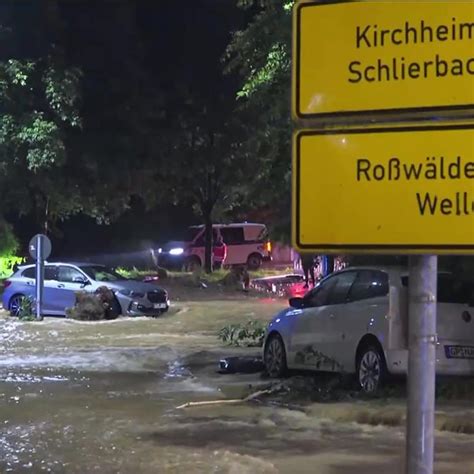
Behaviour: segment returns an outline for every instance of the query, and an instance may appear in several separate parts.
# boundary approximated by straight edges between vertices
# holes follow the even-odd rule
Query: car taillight
[[[5,280],[3,283],[3,285],[4,289],[8,288],[11,284],[12,282],[8,280]]]
[[[271,253],[272,249],[272,243],[269,241],[267,241],[265,245],[265,250],[269,253]]]

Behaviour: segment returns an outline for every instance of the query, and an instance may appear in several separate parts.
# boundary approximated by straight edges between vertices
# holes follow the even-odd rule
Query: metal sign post
[[[37,320],[42,320],[42,305],[43,299],[44,277],[44,263],[42,257],[42,236],[38,235],[36,238],[36,305],[35,312]]]
[[[437,261],[437,256],[411,256],[410,260],[409,277],[409,340],[408,385],[407,426],[406,441],[407,445],[406,456],[406,474],[431,474],[433,470],[434,446],[435,396],[435,381],[436,347],[437,342],[436,327]]]
[[[30,256],[36,260],[36,269],[35,274],[36,278],[35,297],[35,312],[37,320],[42,320],[42,305],[43,299],[44,277],[44,260],[48,258],[51,253],[52,248],[50,239],[46,236],[41,234],[37,234],[30,240],[29,247]]]

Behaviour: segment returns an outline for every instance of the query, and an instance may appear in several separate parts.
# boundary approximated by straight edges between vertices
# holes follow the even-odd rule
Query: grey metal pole
[[[38,236],[36,240],[36,320],[42,320],[42,302],[43,298],[44,276],[44,272],[43,251],[43,240],[41,236]]]
[[[433,474],[434,446],[435,379],[436,349],[437,338],[436,333],[436,314],[437,272],[438,260],[437,256],[414,256],[410,258],[409,273],[409,349],[408,372],[408,391],[406,448],[406,474]]]

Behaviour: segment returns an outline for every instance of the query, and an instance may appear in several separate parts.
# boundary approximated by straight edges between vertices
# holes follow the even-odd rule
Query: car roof
[[[350,266],[343,268],[345,269],[340,270],[340,272],[348,271],[361,270],[368,270],[383,271],[389,273],[403,273],[403,271],[407,271],[407,269],[401,266],[397,266],[369,265],[363,265],[359,266]]]
[[[102,264],[98,264],[91,262],[85,262],[65,261],[44,261],[45,265],[66,265],[79,267],[82,266],[93,266],[104,267],[106,266]],[[34,262],[33,264],[22,265],[18,267],[20,271],[21,270],[27,269],[35,266]]]
[[[363,270],[382,271],[394,277],[403,277],[409,275],[409,271],[408,267],[404,266],[392,266],[382,265],[380,266],[376,265],[371,266],[349,266],[335,273],[340,273],[350,271],[359,270]],[[443,270],[438,270],[437,273],[440,274],[451,274],[451,272]]]
[[[254,223],[242,222],[244,223],[239,223],[219,224],[213,224],[214,229],[215,228],[236,227],[241,227],[245,226],[250,227],[261,227],[263,228],[267,226],[264,224],[258,223]],[[202,228],[205,226],[201,224],[202,225],[195,225],[189,227],[191,228]]]

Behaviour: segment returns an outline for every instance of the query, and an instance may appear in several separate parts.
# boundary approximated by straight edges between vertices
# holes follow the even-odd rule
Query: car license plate
[[[155,309],[165,309],[167,305],[164,303],[156,303],[158,304],[154,304],[153,307]]]
[[[447,359],[474,359],[474,346],[456,346],[448,345],[444,346]]]

